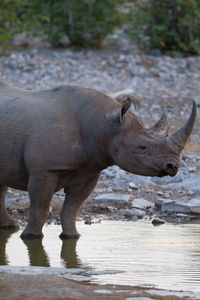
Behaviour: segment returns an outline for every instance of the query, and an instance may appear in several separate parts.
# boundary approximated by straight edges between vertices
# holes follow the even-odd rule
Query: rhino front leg
[[[99,178],[99,174],[94,177],[89,179],[85,182],[85,183],[67,190],[65,201],[63,205],[61,213],[61,217],[62,233],[60,234],[60,238],[63,239],[67,239],[71,238],[73,239],[77,239],[81,236],[80,235],[77,231],[76,226],[76,219],[81,205],[84,201],[90,194],[94,188]]]
[[[8,188],[7,186],[0,186],[0,227],[3,228],[13,228],[18,229],[19,227],[18,223],[13,219],[12,218],[9,214],[5,206],[5,200]]]
[[[42,229],[49,212],[49,207],[51,199],[56,189],[57,184],[58,180],[58,176],[54,173],[38,174],[35,173],[30,175],[28,185],[28,189],[30,200],[30,209],[28,223],[25,229],[21,234],[21,238],[25,239],[26,238],[43,238]]]

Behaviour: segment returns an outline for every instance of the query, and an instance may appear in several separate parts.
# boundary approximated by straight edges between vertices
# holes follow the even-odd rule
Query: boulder
[[[197,197],[190,200],[185,199],[173,200],[161,199],[157,199],[155,200],[155,204],[164,212],[170,213],[174,213],[193,214],[200,214],[200,197]]]
[[[132,208],[145,209],[150,208],[154,208],[155,204],[142,198],[136,198],[131,202],[131,206]]]

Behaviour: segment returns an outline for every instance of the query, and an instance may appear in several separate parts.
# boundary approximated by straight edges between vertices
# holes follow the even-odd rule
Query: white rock
[[[129,186],[130,188],[134,190],[138,190],[138,188],[135,183],[131,182],[130,181]]]
[[[144,209],[151,208],[151,207],[153,208],[155,206],[154,203],[153,203],[142,198],[135,198],[131,203],[131,207],[135,208]]]

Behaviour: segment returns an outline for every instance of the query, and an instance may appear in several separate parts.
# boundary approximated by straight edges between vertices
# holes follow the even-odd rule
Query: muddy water
[[[75,268],[82,268],[86,270],[95,271],[92,280],[99,283],[107,283],[137,285],[150,285],[160,288],[180,290],[200,291],[200,224],[191,224],[179,225],[167,224],[157,227],[153,227],[151,223],[146,221],[130,222],[105,221],[100,224],[94,224],[90,226],[80,223],[77,224],[82,237],[77,241],[61,241],[58,236],[61,230],[60,226],[56,225],[49,225],[44,228],[45,237],[42,241],[36,240],[24,242],[19,238],[20,232],[14,233],[10,235],[4,232],[0,232],[0,264],[14,266],[26,266],[30,265]],[[109,274],[105,274],[104,270],[120,270],[124,273]]]

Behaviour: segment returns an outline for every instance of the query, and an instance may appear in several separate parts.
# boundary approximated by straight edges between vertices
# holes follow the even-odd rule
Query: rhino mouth
[[[159,172],[158,177],[163,177],[169,175],[165,170],[163,170]]]
[[[162,177],[167,176],[174,177],[177,173],[178,170],[175,170],[171,171],[173,170],[169,171],[163,170],[159,172],[158,177]]]

